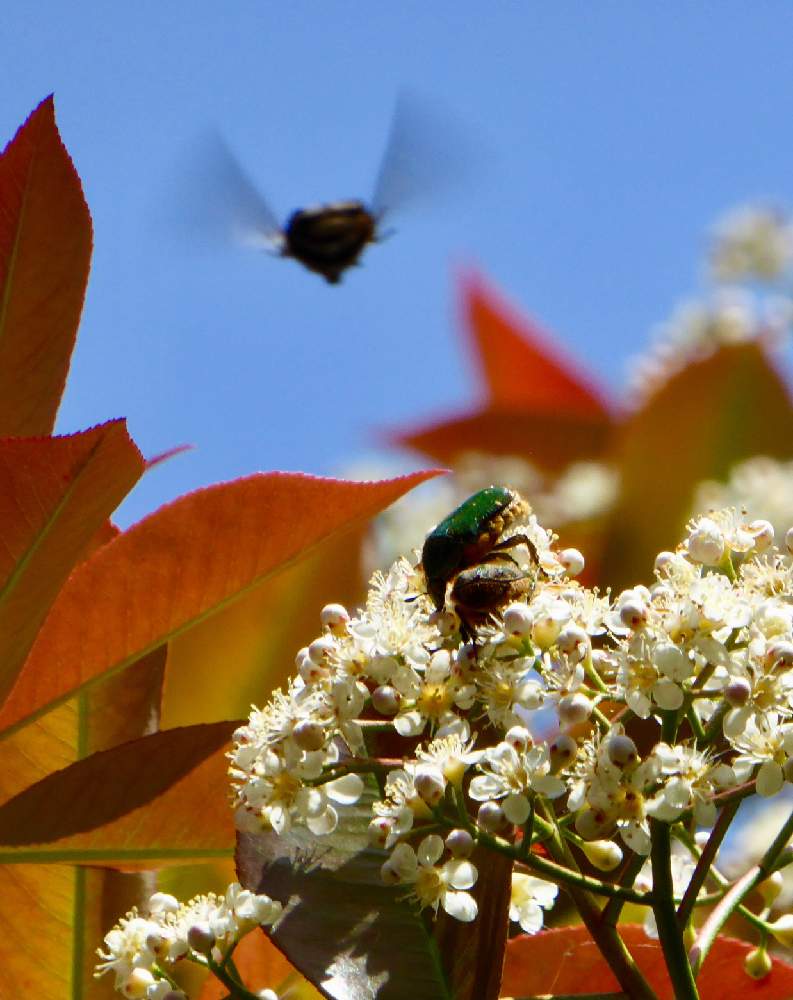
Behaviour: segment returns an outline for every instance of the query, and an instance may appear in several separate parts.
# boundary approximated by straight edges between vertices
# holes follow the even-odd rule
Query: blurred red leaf
[[[478,451],[493,455],[520,455],[543,469],[558,470],[578,459],[595,460],[602,457],[610,442],[610,428],[602,423],[598,424],[559,412],[554,414],[486,409],[458,416],[404,434],[394,439],[398,443],[414,448],[434,460],[451,465],[463,454]]]
[[[579,925],[548,930],[534,936],[523,935],[510,940],[507,945],[501,993],[505,997],[522,997],[543,994],[575,995],[619,991],[619,984],[584,927]],[[757,982],[743,972],[743,959],[754,946],[746,942],[728,938],[717,938],[697,980],[701,1000],[743,1000],[747,997],[756,997],[760,1000],[788,1000],[793,994],[793,966],[776,960],[769,976]],[[644,975],[662,1000],[674,1000],[671,985],[668,980],[660,945],[646,936],[642,927],[637,925],[625,925],[619,927],[620,933]]]
[[[569,417],[575,415],[599,423],[610,418],[606,395],[572,358],[565,356],[561,346],[529,319],[521,315],[480,275],[469,271],[460,281],[463,319],[482,370],[491,408],[505,410],[526,410],[532,412],[562,413]]]
[[[194,492],[157,511],[103,547],[75,570],[59,595],[0,714],[0,726],[14,728],[35,717],[107,673],[123,669],[155,647],[227,606],[280,569],[313,549],[322,539],[374,515],[415,485],[438,473],[421,472],[387,481],[358,483],[285,473],[260,474]]]
[[[78,176],[56,129],[52,96],[47,98],[35,109],[0,157],[0,436],[34,436],[51,432],[66,378],[80,316],[90,264],[92,237],[91,221]]]
[[[612,418],[604,393],[532,323],[521,317],[480,277],[469,273],[461,281],[463,319],[484,379],[485,401],[476,409],[390,436],[391,441],[414,448],[444,463],[453,464],[460,455],[474,450],[496,455],[521,455],[543,469],[559,469],[579,458],[598,458],[610,441]]]
[[[691,511],[695,486],[705,479],[725,479],[733,464],[757,454],[786,459],[793,457],[793,406],[786,386],[758,342],[723,347],[707,359],[691,364],[672,377],[624,422],[616,438],[613,460],[621,479],[620,500],[611,517],[603,575],[613,587],[632,585],[648,578],[658,551],[676,547]]]
[[[58,591],[87,546],[101,535],[108,537],[107,518],[145,470],[142,457],[128,435],[123,421],[115,421],[66,437],[0,440],[0,649],[0,700],[7,694]]]

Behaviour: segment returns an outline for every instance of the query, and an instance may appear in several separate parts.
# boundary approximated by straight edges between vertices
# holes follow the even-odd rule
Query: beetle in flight
[[[449,187],[470,165],[471,157],[463,152],[453,134],[454,128],[445,114],[443,120],[404,93],[398,100],[371,201],[345,200],[295,210],[281,226],[269,205],[221,137],[215,133],[209,134],[196,154],[201,172],[200,211],[227,231],[230,226],[238,241],[297,261],[308,269],[324,277],[329,284],[338,284],[347,269],[357,264],[366,247],[385,238],[380,226],[385,215]]]

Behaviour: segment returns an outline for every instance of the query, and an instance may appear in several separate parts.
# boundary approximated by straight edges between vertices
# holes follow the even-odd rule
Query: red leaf
[[[44,712],[107,673],[123,669],[154,648],[227,606],[277,571],[313,549],[322,540],[374,515],[415,485],[438,473],[421,472],[391,480],[358,483],[285,473],[260,474],[191,493],[158,511],[103,547],[75,570],[57,599],[0,714],[0,727],[14,728]]]
[[[619,991],[619,984],[584,927],[579,925],[544,931],[535,936],[518,936],[507,943],[501,995],[518,997],[540,994],[576,995]],[[776,960],[769,976],[757,982],[743,972],[743,960],[755,945],[729,938],[717,938],[697,980],[701,1000],[743,1000],[747,997],[756,997],[760,1000],[788,1000],[793,994],[793,966]],[[626,925],[619,928],[620,933],[644,975],[662,1000],[674,1000],[659,944],[646,936],[641,926]]]
[[[594,379],[586,375],[572,359],[565,357],[560,347],[532,321],[520,315],[479,275],[471,272],[463,276],[461,283],[463,317],[481,366],[492,409],[523,410],[592,418],[597,422],[609,419],[609,409],[604,392],[596,386]]]
[[[106,520],[141,475],[144,468],[143,459],[129,437],[123,421],[115,421],[75,435],[53,438],[0,440],[0,700],[8,693],[45,617],[62,584],[93,538],[100,532],[107,536]]]
[[[55,124],[53,100],[49,96],[33,112],[0,157],[0,436],[34,436],[51,432],[65,382],[80,317],[90,263],[92,236],[90,215],[83,196],[79,178],[62,143]]]
[[[451,465],[463,454],[478,451],[493,455],[521,455],[542,469],[560,470],[576,459],[596,459],[602,456],[610,441],[611,429],[608,424],[562,413],[529,413],[525,411],[500,411],[488,408],[461,415],[396,436],[392,440],[420,451],[435,461]]]

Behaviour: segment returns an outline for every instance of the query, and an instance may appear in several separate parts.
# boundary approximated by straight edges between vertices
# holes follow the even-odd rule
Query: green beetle
[[[533,577],[513,562],[489,561],[461,571],[455,576],[450,593],[450,599],[461,624],[460,630],[464,641],[476,641],[476,626],[495,622],[495,612],[528,593],[533,584]]]
[[[425,540],[422,552],[422,563],[427,585],[427,590],[437,609],[442,610],[446,604],[446,593],[448,585],[460,572],[481,563],[501,559],[514,563],[507,554],[493,555],[523,542],[534,549],[526,535],[517,535],[501,540],[501,536],[507,528],[529,512],[529,506],[517,492],[501,486],[490,486],[472,495],[438,524]]]

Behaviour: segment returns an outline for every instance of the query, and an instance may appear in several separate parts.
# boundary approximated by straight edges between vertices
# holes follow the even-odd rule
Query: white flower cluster
[[[168,970],[176,962],[187,959],[206,965],[208,959],[220,964],[240,938],[258,925],[271,925],[281,914],[281,904],[264,895],[257,895],[232,882],[223,897],[212,894],[198,896],[183,904],[171,895],[157,892],[150,898],[146,917],[133,908],[104,937],[105,948],[97,950],[102,962],[97,965],[95,975],[100,976],[109,971],[115,972],[115,989],[130,1000],[178,1000],[185,996],[175,985]]]
[[[477,866],[483,850],[497,850],[532,868],[529,844],[556,822],[563,837],[601,871],[614,870],[622,856],[616,837],[641,856],[650,853],[651,820],[672,824],[690,817],[704,828],[714,824],[719,801],[750,784],[760,795],[774,795],[793,774],[793,534],[779,551],[768,521],[747,521],[731,509],[695,518],[678,550],[658,555],[655,584],[628,589],[610,601],[570,577],[584,565],[580,553],[559,552],[532,515],[520,528],[509,526],[517,541],[506,557],[532,574],[531,587],[499,598],[473,642],[465,642],[450,580],[444,609],[432,606],[421,568],[401,558],[386,575],[375,575],[365,609],[355,618],[337,604],[322,609],[323,634],[297,655],[298,677],[236,733],[230,768],[240,826],[284,832],[297,823],[318,835],[334,830],[339,808],[360,798],[366,772],[380,777],[381,796],[372,806],[371,843],[389,852],[381,870],[386,883],[405,885],[415,903],[466,921],[476,918]],[[525,930],[537,930],[556,893],[547,881],[527,875],[513,883],[512,914]],[[401,761],[376,757],[369,738],[385,730],[404,741]],[[653,719],[656,738],[642,754],[630,734],[632,722]],[[546,729],[534,720],[542,708]],[[548,732],[549,711],[557,725]]]
[[[782,211],[768,206],[749,204],[736,209],[720,220],[714,230],[710,264],[713,274],[717,281],[736,281],[749,280],[774,281],[785,275],[793,264],[793,226]]]
[[[777,535],[783,536],[788,526],[793,524],[793,461],[782,461],[766,456],[759,455],[734,465],[726,482],[711,480],[702,482],[697,488],[691,513],[701,514],[709,510],[730,507],[749,510],[771,522]]]

